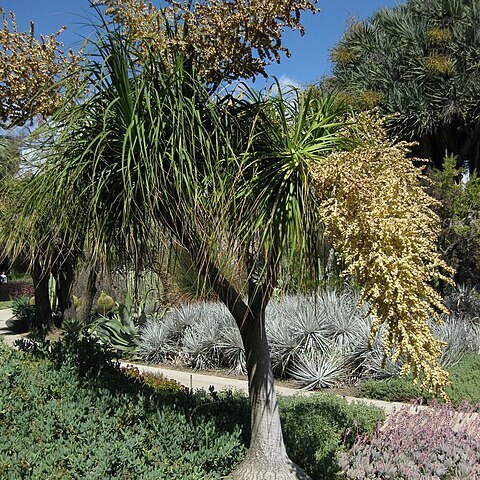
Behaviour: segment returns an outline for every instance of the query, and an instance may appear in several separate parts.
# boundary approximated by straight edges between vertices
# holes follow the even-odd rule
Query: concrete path
[[[214,387],[216,391],[231,390],[237,390],[248,394],[248,388],[247,381],[233,377],[226,377],[213,375],[203,374],[193,371],[176,370],[172,368],[150,366],[129,362],[121,362],[122,366],[132,365],[138,368],[140,372],[145,372],[162,375],[170,379],[175,380],[188,388],[209,390],[210,385]],[[388,402],[376,400],[343,396],[349,403],[354,402],[360,403],[366,405],[378,407],[384,410],[387,415],[400,408],[408,405],[413,413],[427,407],[409,405],[398,402]],[[17,339],[23,338],[23,335],[16,334],[8,329],[6,322],[12,317],[12,313],[11,309],[0,310],[0,335],[7,345],[13,345]],[[321,395],[329,392],[309,391],[305,391],[277,385],[276,389],[278,394],[286,396],[299,395],[309,396],[314,395]]]
[[[0,337],[3,337],[4,342],[8,345],[13,345],[17,339],[23,338],[23,335],[16,334],[10,330],[6,324],[7,320],[11,319],[13,316],[11,309],[0,310]]]
[[[164,376],[194,390],[201,389],[208,390],[210,386],[214,387],[216,391],[231,390],[237,390],[248,394],[248,388],[247,381],[232,377],[225,377],[213,375],[201,374],[197,372],[182,371],[163,367],[148,366],[130,362],[120,362],[123,367],[128,365],[136,367],[142,373],[151,373]],[[388,402],[370,399],[342,396],[350,403],[355,402],[370,406],[378,407],[384,410],[387,415],[400,408],[408,405],[413,413],[427,407],[410,405],[398,402]],[[309,391],[305,391],[276,385],[277,393],[284,396],[301,395],[308,396],[317,395],[321,395],[329,392]]]

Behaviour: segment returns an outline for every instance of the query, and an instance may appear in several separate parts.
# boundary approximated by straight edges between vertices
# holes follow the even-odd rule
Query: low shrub
[[[17,479],[25,478],[34,479],[60,478],[64,480],[81,478],[96,479],[140,479],[191,480],[218,479],[227,474],[242,457],[245,449],[240,439],[240,430],[238,426],[231,432],[219,430],[213,420],[201,415],[190,415],[192,401],[186,394],[153,392],[122,375],[119,371],[84,377],[73,375],[71,369],[62,367],[58,369],[48,360],[17,352],[0,345],[0,478]]]
[[[425,399],[424,394],[418,385],[414,384],[412,377],[396,377],[391,379],[381,380],[368,380],[359,385],[357,393],[358,392],[359,396],[393,402],[408,402],[414,399],[421,401]]]
[[[446,390],[450,400],[454,405],[458,405],[465,401],[469,402],[472,405],[480,407],[480,355],[470,354],[464,357],[461,362],[449,369],[452,381],[452,385]]]
[[[426,480],[459,480],[480,478],[480,417],[472,414],[472,407],[464,407],[457,411],[450,404],[437,404],[416,414],[405,408],[391,415],[386,426],[378,430],[371,436],[360,436],[350,451],[342,456],[340,462],[346,478],[354,480],[367,479]]]
[[[473,406],[480,406],[480,355],[472,354],[466,354],[459,363],[447,369],[450,373],[452,384],[445,390],[450,401],[453,405],[457,406],[466,401]],[[358,392],[361,396],[388,401],[394,401],[405,402],[413,399],[425,402],[432,400],[432,397],[422,391],[418,385],[415,385],[410,377],[400,377],[390,379],[377,381],[373,380],[366,381],[359,386]]]
[[[145,479],[156,478],[182,480],[218,479],[227,474],[244,455],[250,434],[250,411],[247,396],[236,393],[199,392],[192,395],[176,383],[160,377],[141,374],[134,368],[123,371],[109,361],[109,353],[87,336],[76,336],[71,331],[61,342],[24,342],[22,351],[15,351],[0,344],[0,478],[18,479],[75,478],[104,479]],[[337,452],[352,446],[356,433],[372,432],[375,422],[384,417],[381,411],[364,406],[350,405],[340,398],[319,395],[314,397],[279,398],[280,410],[288,454],[299,464],[305,467],[314,480],[333,479],[338,469]]]
[[[34,341],[27,339],[16,340],[15,344],[19,350],[29,354],[31,358],[49,360],[55,369],[61,369],[70,371],[72,375],[81,377],[86,375],[95,376],[104,371],[115,371],[117,368],[117,364],[113,363],[114,353],[111,349],[104,345],[98,343],[96,338],[92,337],[89,333],[84,331],[78,332],[72,329],[64,333],[63,337],[61,341],[51,341],[45,338],[45,332],[38,332],[42,336]]]
[[[30,297],[34,295],[34,290],[33,285],[31,281],[9,281],[8,283],[0,284],[0,301],[12,300],[20,296],[26,296]]]
[[[280,399],[280,409],[287,451],[294,462],[302,466],[314,480],[334,479],[339,470],[337,459],[338,453],[352,446],[357,435],[373,432],[378,422],[384,419],[384,414],[382,410],[359,404],[348,404],[344,399],[330,395],[320,395],[312,397],[285,397]]]
[[[124,375],[137,381],[143,385],[151,388],[156,391],[179,392],[185,392],[186,388],[178,382],[167,378],[160,374],[145,372],[140,372],[138,368],[132,366],[128,366],[121,369]]]

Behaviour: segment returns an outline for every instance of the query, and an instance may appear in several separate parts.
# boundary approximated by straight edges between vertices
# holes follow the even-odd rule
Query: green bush
[[[475,406],[480,406],[480,355],[470,354],[464,357],[461,362],[449,369],[451,376],[452,384],[447,390],[447,394],[454,405],[459,405],[463,402],[466,401]]]
[[[285,397],[280,399],[280,409],[287,451],[294,462],[302,466],[309,475],[315,480],[324,480],[336,478],[339,469],[337,461],[339,452],[346,450],[352,446],[357,435],[373,431],[378,422],[384,418],[384,414],[382,410],[358,404],[348,404],[344,399],[330,395],[321,394],[311,397]]]
[[[213,421],[201,415],[189,415],[188,406],[194,401],[183,394],[159,393],[149,389],[144,389],[117,371],[83,377],[73,375],[70,368],[53,368],[52,362],[14,351],[0,344],[0,478],[11,479],[123,479],[152,479],[191,480],[218,479],[229,472],[242,457],[245,449],[240,440],[239,426],[232,432],[220,432]]]
[[[394,402],[407,402],[414,399],[421,400],[425,400],[425,395],[418,385],[414,384],[412,377],[396,377],[384,380],[368,380],[362,383],[358,389],[358,394],[363,397]]]
[[[72,331],[60,342],[43,342],[23,344],[24,351],[14,351],[0,344],[0,478],[17,479],[83,478],[96,479],[147,479],[154,478],[183,480],[216,479],[227,474],[243,456],[250,437],[250,412],[247,396],[236,393],[199,392],[193,395],[167,379],[141,374],[133,368],[123,372],[109,361],[109,353],[85,335],[75,336]],[[337,453],[351,446],[357,433],[370,432],[383,414],[379,410],[357,405],[349,405],[340,398],[324,395],[310,397],[280,398],[280,410],[288,453],[296,462],[304,467],[314,480],[333,479],[338,471]]]
[[[452,383],[446,390],[447,395],[452,404],[457,406],[466,401],[475,406],[480,405],[480,355],[473,354],[469,354],[464,356],[460,362],[453,366],[448,368],[451,378]],[[377,381],[371,380],[367,381],[360,385],[358,391],[361,396],[388,401],[396,401],[403,402],[415,399],[425,401],[429,401],[433,398],[422,391],[418,385],[415,385],[410,377],[399,377],[395,378]]]

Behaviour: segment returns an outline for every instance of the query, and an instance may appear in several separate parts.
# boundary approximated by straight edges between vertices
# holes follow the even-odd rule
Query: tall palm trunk
[[[97,271],[95,266],[90,266],[89,269],[86,287],[83,293],[82,297],[82,301],[79,305],[77,311],[77,319],[83,323],[86,323],[89,317],[90,313],[92,309],[94,299],[97,292],[97,288],[96,284],[97,280]]]
[[[231,474],[231,478],[235,480],[306,480],[310,478],[304,471],[290,460],[285,449],[271,364],[270,355],[265,326],[265,308],[259,305],[250,307],[250,312],[245,319],[236,319],[240,329],[246,355],[249,391],[249,396],[251,407],[251,438],[249,450],[246,457]]]
[[[35,304],[35,319],[32,326],[33,328],[41,330],[48,329],[51,327],[52,317],[52,313],[49,294],[49,282],[50,272],[45,270],[42,266],[40,260],[35,260],[32,271],[32,277],[34,286]]]
[[[65,318],[69,318],[75,316],[73,305],[72,289],[75,276],[73,261],[66,259],[54,269],[54,275],[56,284],[57,304],[60,321],[59,328],[62,322]]]

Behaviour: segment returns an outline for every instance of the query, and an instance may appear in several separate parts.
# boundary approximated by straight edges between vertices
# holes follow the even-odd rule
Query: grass
[[[455,365],[446,369],[449,371],[452,383],[446,390],[447,395],[452,404],[457,406],[466,401],[472,405],[480,407],[480,355],[473,354],[469,354],[464,356],[462,360]],[[356,393],[359,396],[388,401],[394,401],[407,402],[413,399],[429,402],[433,398],[422,391],[418,385],[415,385],[410,377],[397,377],[386,380],[369,380],[360,385]]]

